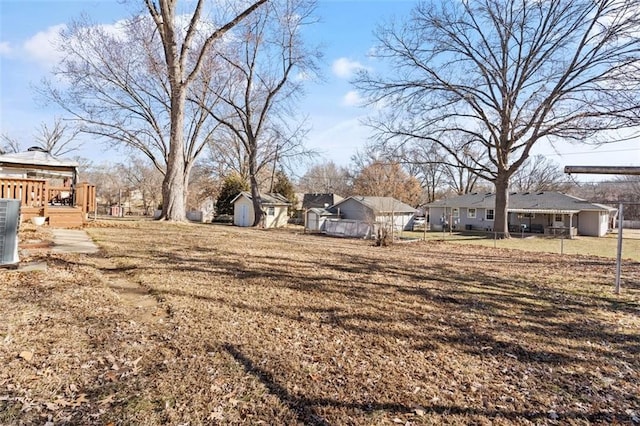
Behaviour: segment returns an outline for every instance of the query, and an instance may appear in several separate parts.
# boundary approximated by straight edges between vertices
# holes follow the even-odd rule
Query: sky
[[[375,44],[374,29],[389,18],[406,16],[415,2],[410,0],[320,0],[317,11],[320,21],[309,35],[311,42],[323,44],[324,57],[322,65],[323,83],[309,85],[299,110],[309,116],[310,131],[306,145],[320,152],[318,162],[331,160],[340,165],[348,165],[351,157],[367,143],[371,131],[361,123],[369,111],[359,105],[359,96],[350,82],[358,69],[364,68],[375,71],[381,64],[368,55]],[[19,140],[25,146],[31,146],[34,135],[42,122],[51,125],[60,112],[44,105],[36,97],[34,88],[48,74],[56,59],[56,53],[51,44],[57,32],[72,20],[86,14],[95,22],[108,24],[130,16],[130,8],[118,0],[0,0],[0,133]],[[558,142],[553,148],[542,142],[534,148],[533,154],[543,154],[560,165],[640,166],[640,140],[636,139],[597,147]],[[105,150],[105,145],[87,140],[79,154],[97,163],[104,161],[123,161],[122,154],[112,150]]]

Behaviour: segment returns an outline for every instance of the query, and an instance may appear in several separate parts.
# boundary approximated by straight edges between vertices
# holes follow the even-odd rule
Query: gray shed
[[[305,213],[305,230],[311,232],[320,232],[325,231],[325,224],[328,219],[339,219],[339,215],[326,209],[322,208],[309,208]]]

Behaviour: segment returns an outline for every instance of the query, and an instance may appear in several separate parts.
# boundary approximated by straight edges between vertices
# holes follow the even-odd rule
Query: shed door
[[[244,227],[248,227],[252,224],[249,223],[249,206],[242,204],[241,203],[240,208],[239,226]]]
[[[312,212],[308,214],[308,229],[313,230],[319,230],[319,228],[317,222],[317,215],[314,213]]]

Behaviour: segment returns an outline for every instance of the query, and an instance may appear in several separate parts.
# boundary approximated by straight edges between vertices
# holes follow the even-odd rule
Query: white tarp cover
[[[325,231],[327,235],[335,236],[363,238],[370,238],[375,235],[375,225],[365,222],[353,220],[335,219],[330,219],[325,222]]]

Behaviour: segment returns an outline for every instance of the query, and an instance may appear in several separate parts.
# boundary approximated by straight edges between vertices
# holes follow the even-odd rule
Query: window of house
[[[468,219],[469,218],[476,218],[476,209],[474,208],[469,208],[467,212]]]
[[[274,216],[275,214],[275,208],[273,207],[268,207],[267,214],[269,216]]]
[[[487,209],[486,212],[486,220],[494,220],[494,214],[495,216],[494,209]]]
[[[452,216],[455,218],[459,218],[460,215],[459,208],[453,208],[452,212]]]
[[[559,222],[565,221],[564,220],[563,215],[561,214],[555,214],[555,218],[554,221]]]

